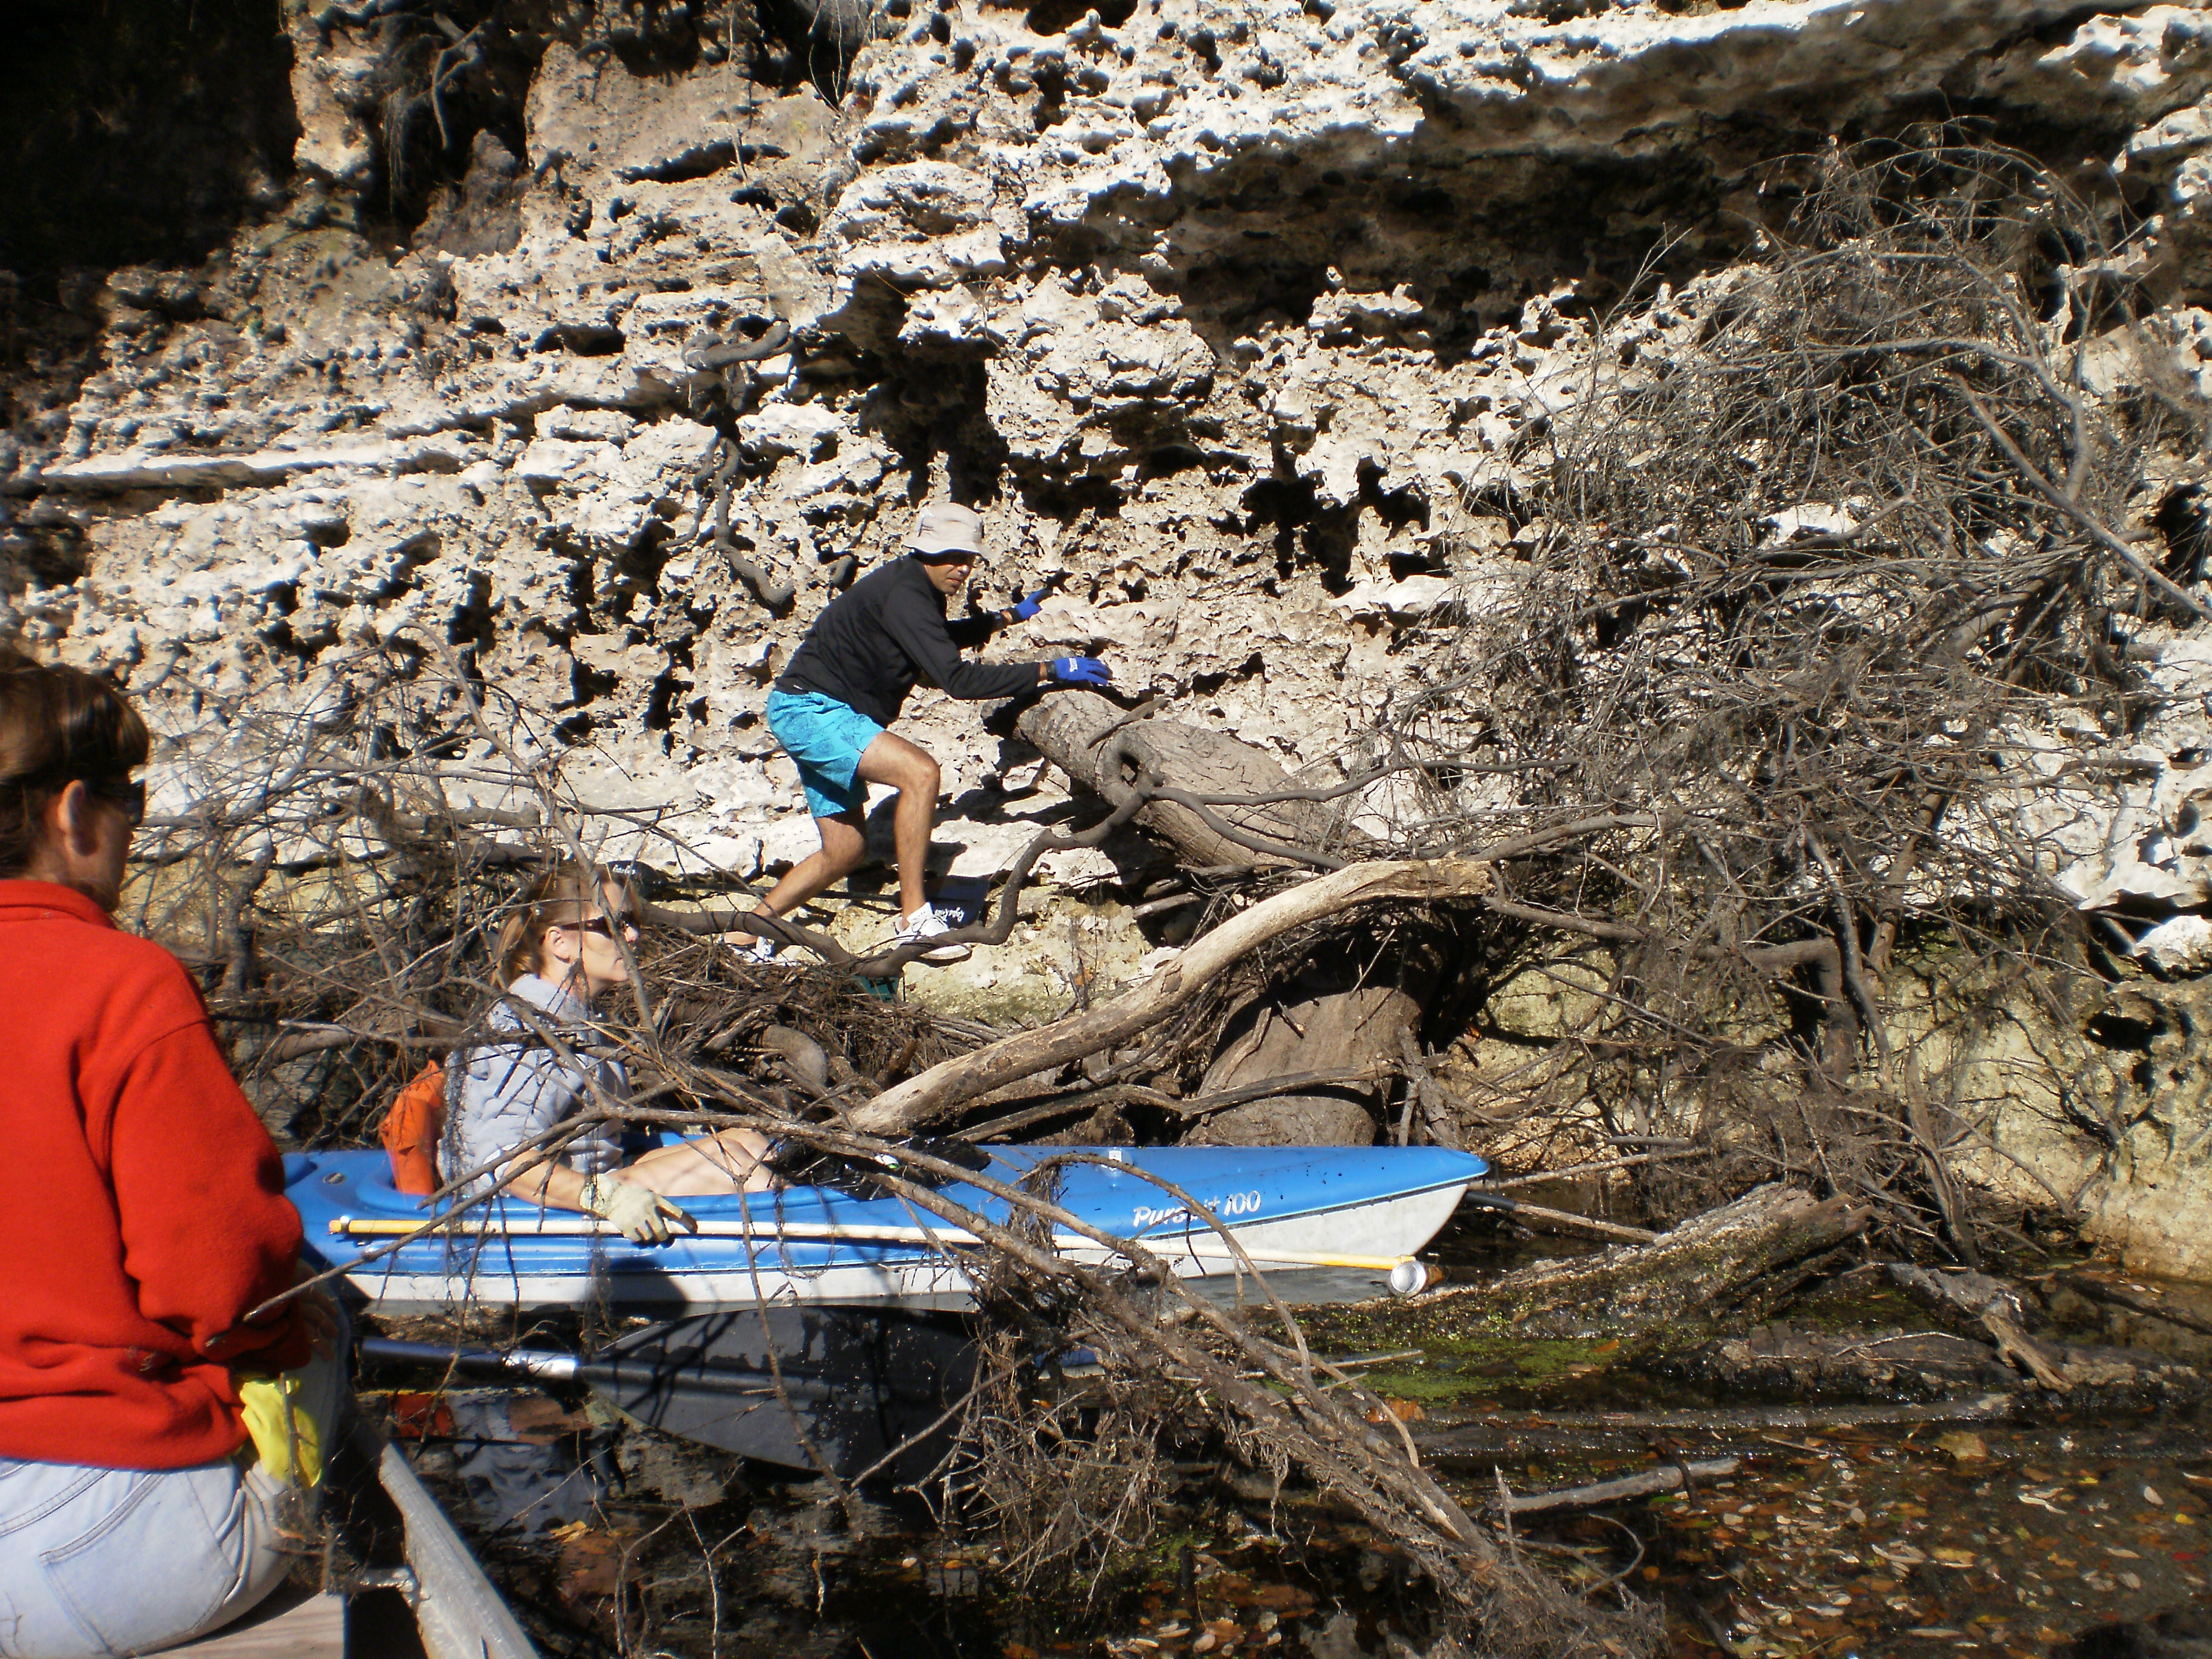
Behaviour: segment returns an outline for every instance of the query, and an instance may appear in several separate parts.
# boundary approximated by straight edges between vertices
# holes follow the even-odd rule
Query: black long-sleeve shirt
[[[1039,664],[977,664],[963,660],[960,652],[982,645],[1000,625],[993,617],[978,616],[947,622],[945,596],[932,583],[921,561],[903,555],[864,577],[830,603],[815,621],[776,684],[782,691],[820,693],[845,703],[886,727],[893,722],[916,683],[924,679],[958,700],[981,701],[1011,696],[1039,685]]]

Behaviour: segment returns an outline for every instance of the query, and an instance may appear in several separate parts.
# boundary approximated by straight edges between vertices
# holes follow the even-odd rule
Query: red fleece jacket
[[[125,1468],[179,1468],[225,1457],[246,1439],[228,1364],[279,1370],[305,1362],[309,1339],[291,1304],[261,1328],[241,1327],[244,1314],[291,1282],[302,1232],[297,1212],[283,1195],[280,1155],[228,1070],[197,988],[179,961],[155,944],[118,931],[93,901],[52,883],[0,880],[0,1457]]]

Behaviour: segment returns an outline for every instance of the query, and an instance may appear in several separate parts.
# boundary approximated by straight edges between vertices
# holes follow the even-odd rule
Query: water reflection
[[[486,1534],[510,1532],[528,1537],[590,1516],[612,1486],[608,1456],[614,1436],[611,1429],[596,1428],[582,1413],[571,1413],[542,1394],[469,1389],[444,1396],[452,1422],[453,1480],[471,1510],[477,1528]]]

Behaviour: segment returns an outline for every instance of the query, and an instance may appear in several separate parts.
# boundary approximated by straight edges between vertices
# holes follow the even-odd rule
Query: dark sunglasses
[[[973,550],[952,550],[931,553],[917,553],[916,556],[927,564],[961,565],[972,566],[980,561],[981,554]]]
[[[121,811],[128,826],[135,830],[143,823],[146,814],[148,793],[145,782],[118,778],[86,781],[87,793],[116,807]]]
[[[611,939],[616,935],[616,925],[608,918],[602,916],[582,921],[555,925],[579,931],[591,933]],[[621,924],[625,929],[635,925],[626,921]]]

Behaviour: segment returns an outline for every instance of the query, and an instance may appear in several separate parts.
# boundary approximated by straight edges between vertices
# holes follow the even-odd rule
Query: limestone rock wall
[[[805,848],[795,792],[759,720],[766,688],[848,556],[884,557],[923,499],[950,491],[986,506],[992,602],[1059,569],[1074,580],[1006,653],[1105,652],[1127,684],[1175,693],[1188,712],[1306,763],[1328,758],[1409,671],[1395,636],[1504,538],[1506,523],[1468,508],[1510,482],[1530,437],[1579,394],[1590,314],[1665,226],[1686,266],[1724,252],[1759,210],[1744,169],[1800,139],[1909,119],[1938,99],[1988,106],[2174,191],[2177,250],[2190,246],[2212,19],[2173,4],[2088,18],[2060,0],[1761,0],[1729,9],[1590,3],[1113,0],[1097,11],[887,0],[839,105],[751,81],[736,55],[647,73],[553,37],[528,73],[520,155],[485,125],[460,179],[408,246],[368,211],[376,165],[375,40],[338,12],[290,12],[296,173],[289,210],[248,226],[200,270],[114,270],[99,288],[97,362],[64,412],[9,451],[14,562],[0,626],[126,673],[173,733],[192,733],[249,688],[308,688],[365,647],[468,647],[488,680],[532,703],[624,801],[674,806],[703,860],[749,875]],[[684,363],[686,346],[773,317],[795,325],[795,350],[747,369],[738,428],[753,458],[731,514],[739,548],[800,591],[791,614],[771,617],[706,544],[702,480],[720,388]],[[993,823],[1001,750],[963,712],[924,697],[915,730],[944,756],[967,869],[988,870],[1019,837]]]
[[[683,52],[641,60],[609,6],[506,52],[495,78],[514,89],[409,224],[394,222],[380,13],[288,3],[294,172],[205,262],[76,270],[57,278],[53,306],[92,332],[31,362],[0,451],[0,631],[122,672],[172,740],[156,810],[189,804],[191,750],[221,742],[242,699],[300,704],[329,694],[370,653],[457,663],[533,710],[587,802],[665,810],[665,840],[609,848],[747,878],[803,854],[813,835],[760,714],[770,681],[837,581],[887,556],[924,500],[951,494],[983,507],[993,554],[980,579],[992,605],[1059,571],[1064,590],[1000,654],[1105,653],[1122,682],[1305,767],[1326,763],[1421,666],[1405,628],[1511,551],[1507,500],[1551,420],[1588,387],[1593,322],[1662,241],[1669,283],[1614,339],[1698,327],[1707,273],[1757,233],[1767,210],[1750,170],[1771,157],[1960,111],[2068,166],[2118,168],[2144,210],[2179,370],[2203,379],[2212,341],[2212,11],[2189,3],[2085,8],[2069,0],[881,0],[857,56],[820,74],[757,80],[738,42],[750,15],[702,4]],[[2185,712],[2146,738],[2140,773],[2081,830],[2079,890],[2092,903],[2161,896],[2189,932],[2212,890],[2196,839],[2202,732]],[[924,693],[909,727],[946,765],[945,843],[965,875],[995,870],[1066,799],[964,710]],[[763,608],[714,548],[704,473],[720,421],[747,447],[729,518],[738,549],[799,592],[787,615]],[[686,352],[781,320],[794,331],[785,354],[721,374],[695,368]],[[2202,647],[2177,639],[2160,672],[2186,693]],[[1095,854],[1059,870],[1072,880],[1115,868]]]

